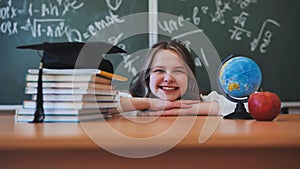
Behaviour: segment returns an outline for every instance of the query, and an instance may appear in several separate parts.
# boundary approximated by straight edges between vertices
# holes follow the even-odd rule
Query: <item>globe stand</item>
[[[233,112],[230,114],[223,117],[225,119],[253,119],[252,117],[246,110],[243,102],[247,101],[249,99],[239,100],[235,99],[231,97],[228,95],[226,95],[228,99],[234,102],[237,102],[236,108],[235,108],[234,112]]]
[[[238,101],[238,102],[234,111],[234,112],[228,115],[224,116],[224,119],[253,119],[251,115],[246,111],[244,104],[242,101]]]

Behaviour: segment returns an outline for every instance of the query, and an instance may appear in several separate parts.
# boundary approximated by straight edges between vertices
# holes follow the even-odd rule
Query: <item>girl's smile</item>
[[[188,80],[187,71],[183,62],[177,53],[176,53],[171,50],[160,50],[156,55],[153,60],[152,64],[151,68],[152,66],[150,77],[150,82],[149,84],[151,92],[157,97],[164,100],[175,100],[179,98],[186,92],[188,83],[187,85]]]

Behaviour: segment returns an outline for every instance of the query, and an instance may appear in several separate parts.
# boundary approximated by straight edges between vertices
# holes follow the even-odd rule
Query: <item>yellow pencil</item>
[[[100,76],[101,75],[108,78],[117,80],[122,81],[127,81],[128,79],[128,78],[118,75],[114,74],[101,70],[99,72]]]
[[[75,74],[79,75],[80,74],[99,74],[110,79],[113,79],[121,81],[127,81],[128,79],[128,78],[118,75],[101,70],[95,69],[51,69],[43,68],[43,73],[48,74],[62,74],[63,71],[63,74],[71,74],[69,75]],[[27,73],[36,74],[38,73],[38,69],[29,69]]]

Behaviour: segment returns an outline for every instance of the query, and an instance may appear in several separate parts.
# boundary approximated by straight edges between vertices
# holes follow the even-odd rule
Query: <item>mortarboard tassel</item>
[[[42,81],[43,71],[43,63],[44,57],[42,57],[42,59],[40,63],[38,78],[38,83],[37,94],[36,109],[32,123],[40,123],[44,121],[45,113],[44,115],[43,100],[43,85]]]

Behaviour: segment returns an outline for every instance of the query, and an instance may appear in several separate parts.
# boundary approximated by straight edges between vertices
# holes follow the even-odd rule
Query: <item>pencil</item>
[[[121,81],[127,81],[128,79],[128,78],[118,75],[107,72],[102,70],[94,69],[51,69],[43,68],[43,73],[48,74],[71,74],[69,75],[78,74],[76,75],[83,74],[99,74],[110,79],[115,79]],[[38,74],[38,71],[40,70],[34,69],[30,69],[29,68],[28,73],[34,74]]]
[[[128,79],[128,78],[118,75],[114,74],[101,70],[100,69],[99,74],[103,76],[111,79],[115,79],[121,81],[127,81]]]

